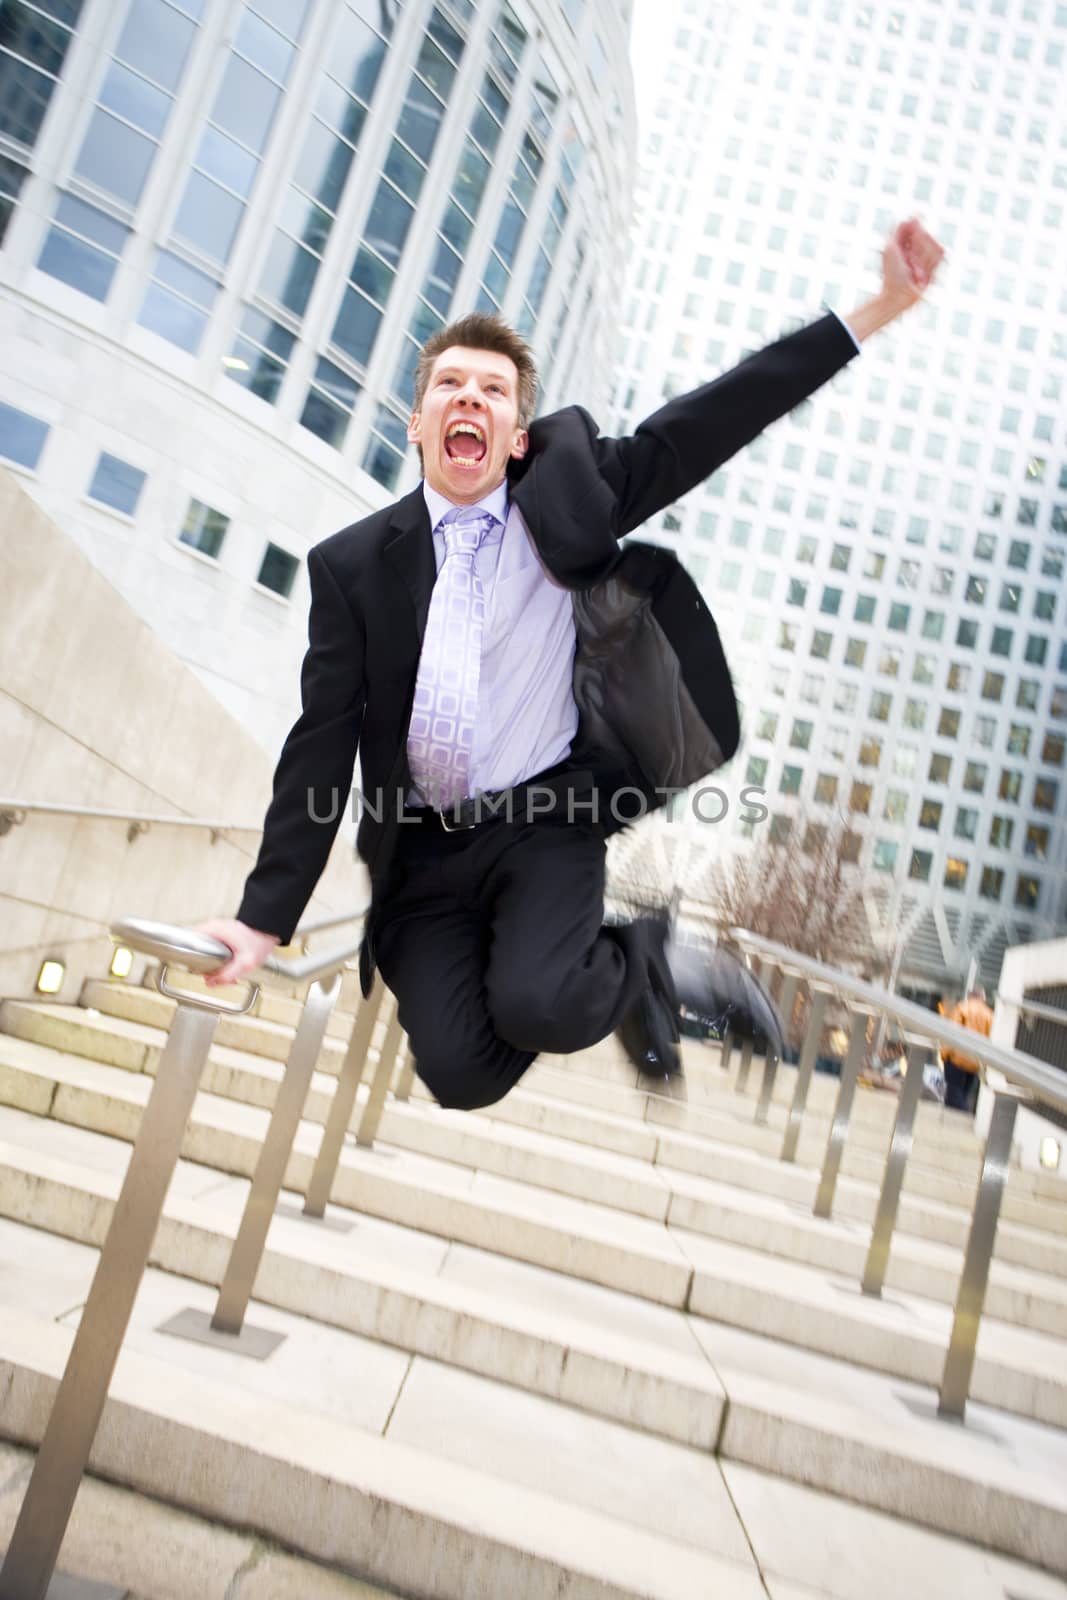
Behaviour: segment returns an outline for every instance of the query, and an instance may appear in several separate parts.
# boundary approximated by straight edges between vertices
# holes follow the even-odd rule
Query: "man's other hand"
[[[912,218],[899,224],[889,239],[883,252],[883,291],[904,309],[920,300],[932,281],[945,252],[942,246],[922,226],[918,219]]]
[[[252,928],[235,919],[210,918],[196,926],[195,931],[216,939],[228,946],[233,956],[214,972],[205,977],[206,985],[213,987],[233,983],[238,981],[261,966],[271,951],[279,942],[278,936]]]

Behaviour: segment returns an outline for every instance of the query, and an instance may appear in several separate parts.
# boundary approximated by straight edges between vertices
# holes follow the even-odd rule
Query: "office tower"
[[[896,222],[917,213],[949,252],[929,301],[872,340],[844,374],[660,519],[653,536],[673,546],[698,578],[720,623],[744,708],[744,744],[728,776],[732,812],[718,828],[688,824],[687,877],[769,835],[799,854],[845,811],[845,851],[855,862],[875,943],[895,957],[903,979],[932,989],[965,976],[972,958],[995,980],[1004,945],[1049,936],[1067,923],[1067,636],[1064,583],[1067,536],[1067,292],[1064,285],[1067,130],[1063,89],[1067,7],[1037,0],[861,5],[838,0],[689,1],[655,10],[664,68],[642,136],[637,220],[631,250],[613,422],[626,430],[671,394],[705,379],[829,306],[846,313],[879,286],[881,245]],[[746,825],[735,799],[745,781],[766,787],[767,823]]]
[[[0,35],[0,456],[154,627],[265,744],[276,748],[295,710],[307,595],[301,561],[307,547],[415,483],[418,465],[405,440],[416,348],[430,332],[471,308],[499,309],[531,339],[542,368],[545,405],[565,395],[601,407],[606,399],[632,179],[635,124],[628,58],[628,6],[590,0],[120,0],[11,0]]]

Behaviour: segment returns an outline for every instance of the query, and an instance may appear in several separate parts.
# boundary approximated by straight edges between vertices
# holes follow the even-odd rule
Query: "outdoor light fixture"
[[[109,969],[110,975],[119,978],[126,978],[132,969],[133,959],[133,951],[119,944],[114,950]]]
[[[43,994],[57,994],[61,987],[65,976],[65,966],[61,961],[47,959],[42,962],[35,985],[36,992]]]
[[[1061,1146],[1059,1141],[1051,1136],[1046,1136],[1041,1141],[1039,1148],[1039,1160],[1042,1167],[1052,1170],[1058,1169],[1061,1155]]]

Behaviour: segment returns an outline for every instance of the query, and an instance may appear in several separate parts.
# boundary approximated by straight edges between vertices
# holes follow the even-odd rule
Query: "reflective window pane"
[[[172,343],[194,354],[198,349],[208,318],[203,312],[178,299],[159,285],[152,283],[147,291],[138,320],[140,324]]]
[[[189,177],[183,198],[173,225],[174,234],[195,247],[208,257],[224,262],[227,258],[244,211],[243,202],[222,189],[209,179],[194,171]]]
[[[398,261],[414,214],[413,207],[387,183],[381,182],[379,186],[368,220],[365,235],[368,243],[394,267]]]
[[[234,48],[270,76],[280,82],[284,83],[294,54],[294,45],[251,11],[245,10],[235,39]]]
[[[415,76],[409,82],[404,105],[397,126],[397,132],[400,138],[426,162],[430,159],[444,111],[441,101]]]
[[[117,57],[166,89],[173,90],[178,84],[195,32],[195,24],[161,0],[133,0],[115,53]]]
[[[0,402],[0,457],[31,470],[36,469],[49,429],[48,424],[11,406]]]
[[[179,535],[180,541],[208,556],[217,558],[230,520],[225,515],[194,498],[190,500],[185,520]]]
[[[93,113],[76,164],[78,174],[104,191],[134,206],[138,203],[157,147],[155,142],[121,122],[102,109],[96,108]]]
[[[371,99],[385,54],[385,44],[372,29],[346,9],[332,48],[330,58],[330,70],[339,82],[366,101]]]
[[[241,58],[231,55],[220,86],[212,116],[212,121],[254,151],[262,150],[281,92],[279,87]]]
[[[146,476],[145,472],[103,451],[99,458],[88,492],[89,497],[130,516],[134,515]]]
[[[46,13],[51,17],[72,27],[78,22],[82,8],[83,0],[36,0],[37,8]]]
[[[490,163],[469,141],[464,148],[453,187],[455,198],[472,216],[476,215],[490,172]]]
[[[333,219],[330,214],[309,200],[295,189],[289,189],[279,215],[279,223],[285,230],[320,255],[328,238]]]
[[[110,289],[116,266],[129,230],[89,205],[70,196],[61,196],[55,214],[55,222],[66,226],[53,226],[46,238],[38,262],[40,269],[95,299],[104,302]]]
[[[373,299],[383,305],[387,302],[395,276],[392,270],[365,248],[361,248],[356,257],[351,276],[351,281]]]
[[[391,145],[384,169],[386,175],[406,197],[414,202],[418,200],[426,174],[426,169],[419,160],[394,140]]]
[[[441,99],[447,102],[455,76],[455,68],[433,42],[427,38],[423,42],[416,63],[417,71],[437,93]]]
[[[2,246],[10,218],[13,213],[23,184],[28,174],[28,170],[20,164],[0,155],[0,246]]]
[[[317,363],[314,383],[309,389],[300,421],[303,426],[335,448],[341,448],[350,421],[351,409],[359,392],[358,384],[334,364],[321,357]]]
[[[194,164],[222,184],[244,198],[248,196],[259,165],[257,158],[219,130],[209,125],[205,126]]]
[[[54,80],[38,70],[0,52],[0,132],[28,146],[34,146],[44,118],[54,86]]]
[[[359,363],[365,365],[369,359],[382,318],[382,313],[376,309],[357,291],[350,287],[345,292],[332,335],[332,342]]]
[[[439,240],[430,274],[425,281],[422,291],[426,298],[442,313],[448,312],[462,265],[461,259],[443,240]]]
[[[69,30],[48,19],[18,0],[5,0],[0,12],[0,45],[52,75],[59,75],[70,38]]]
[[[308,0],[253,0],[255,10],[275,27],[292,38],[299,38],[307,14]]]
[[[274,544],[268,543],[257,577],[257,582],[280,596],[288,598],[291,594],[299,566],[297,558]]]
[[[318,121],[312,119],[294,175],[294,182],[330,209],[336,210],[351,167],[353,153],[348,144],[338,138]]]
[[[122,65],[113,62],[105,78],[98,98],[101,104],[157,139],[162,132],[172,103],[171,97]]]
[[[260,283],[261,292],[299,316],[305,311],[320,263],[317,258],[279,230],[275,231],[266,259]]]

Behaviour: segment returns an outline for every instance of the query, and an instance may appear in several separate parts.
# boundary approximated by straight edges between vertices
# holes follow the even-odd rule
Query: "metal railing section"
[[[229,833],[261,833],[263,824],[245,824],[205,818],[191,818],[178,815],[156,814],[23,800],[0,796],[0,838],[16,827],[23,825],[32,815],[64,816],[82,819],[125,822],[127,826],[127,839],[131,843],[153,826],[203,829],[209,831],[213,845],[223,835]]]
[[[812,1004],[779,1159],[794,1161],[827,1005],[833,997],[846,1006],[851,1020],[850,1037],[814,1204],[814,1215],[830,1218],[871,1017],[884,1017],[897,1024],[908,1043],[907,1063],[862,1280],[863,1293],[879,1297],[883,1289],[922,1084],[922,1057],[934,1046],[949,1046],[979,1061],[995,1097],[940,1389],[938,1411],[942,1417],[963,1421],[1019,1104],[1058,1121],[1067,1114],[1067,1079],[1062,1072],[1020,1051],[1004,1048],[884,989],[742,929],[732,929],[731,937],[752,964],[759,960],[766,978],[776,967],[783,976],[782,999],[787,1030],[799,984],[806,983]],[[756,1117],[765,1122],[772,1099],[777,1058],[768,1052]],[[745,1039],[737,1088],[744,1089],[751,1062],[752,1039]],[[1042,1011],[1049,1009],[1025,1001],[1019,1009]]]
[[[206,976],[231,955],[226,945],[189,930],[156,922],[125,920],[112,925],[114,939],[161,962],[159,988],[178,1002],[86,1303],[0,1574],[0,1600],[45,1600],[107,1396],[220,1017],[248,1013],[259,993],[251,982],[242,1004],[167,985],[170,967]],[[253,1356],[269,1353],[280,1336],[242,1326],[328,1021],[341,987],[341,973],[360,946],[350,941],[328,953],[287,960],[272,955],[263,968],[289,979],[312,982],[290,1051],[208,1335]],[[369,1001],[359,1007],[304,1209],[309,1219],[324,1215],[384,991],[379,981]],[[361,1143],[372,1139],[403,1038],[395,1015],[379,1058],[378,1070],[360,1129]],[[164,1328],[202,1339],[204,1332],[172,1327],[191,1314],[182,1313]],[[356,914],[319,920],[318,929],[356,920]]]

